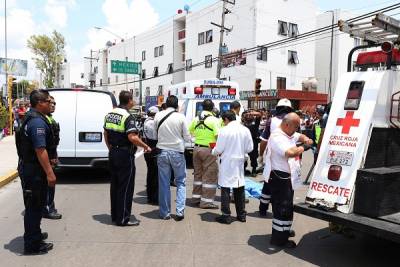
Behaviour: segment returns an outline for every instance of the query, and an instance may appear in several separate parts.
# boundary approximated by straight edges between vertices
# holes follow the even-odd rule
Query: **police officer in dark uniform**
[[[50,113],[45,116],[47,120],[50,125],[50,128],[52,132],[54,141],[48,152],[50,161],[54,169],[58,162],[57,146],[59,145],[60,137],[60,127],[59,125],[52,116],[52,113],[54,113],[56,104],[54,97],[50,96],[51,101],[50,106]],[[53,219],[54,220],[61,219],[62,215],[58,213],[57,209],[55,208],[55,204],[54,200],[55,196],[55,187],[50,187],[49,185],[45,208],[44,208],[43,212],[43,218]]]
[[[47,187],[50,186],[54,187],[56,182],[56,178],[51,165],[48,154],[49,149],[53,144],[53,135],[45,115],[50,112],[50,101],[49,92],[42,90],[34,90],[30,96],[30,102],[32,107],[25,117],[20,129],[16,134],[16,143],[19,160],[18,170],[22,185],[25,208],[24,219],[24,254],[29,255],[46,253],[53,248],[53,244],[42,242],[49,236],[44,231],[42,234],[40,226],[42,217],[42,211],[46,203],[47,193]]]
[[[151,152],[151,148],[142,141],[139,137],[139,132],[136,126],[133,116],[128,112],[134,105],[132,94],[128,91],[121,91],[119,98],[120,105],[105,116],[104,133],[105,141],[109,150],[109,164],[111,176],[110,194],[111,198],[111,217],[113,222],[119,226],[135,226],[139,225],[139,220],[130,220],[134,188],[135,176],[135,153],[138,146],[144,147],[144,152]]]

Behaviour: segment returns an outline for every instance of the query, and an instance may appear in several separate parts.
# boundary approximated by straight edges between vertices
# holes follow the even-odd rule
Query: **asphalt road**
[[[22,256],[23,246],[23,204],[19,179],[0,189],[0,242],[3,244],[0,249],[0,266],[55,266],[59,267],[72,266],[240,266],[398,266],[399,245],[384,241],[362,236],[351,239],[329,232],[326,222],[296,214],[294,225],[297,234],[294,240],[299,244],[295,250],[277,250],[269,245],[271,230],[271,217],[261,218],[257,217],[258,201],[252,198],[247,206],[248,218],[246,223],[235,222],[230,225],[220,225],[213,220],[219,214],[219,210],[203,210],[192,207],[187,207],[184,221],[178,222],[173,220],[165,221],[158,219],[158,207],[146,204],[145,189],[145,165],[142,157],[137,160],[136,184],[133,211],[142,224],[138,227],[121,228],[111,225],[109,213],[109,193],[108,174],[103,171],[93,171],[83,170],[65,171],[58,175],[58,183],[56,191],[56,206],[63,217],[60,221],[42,220],[42,230],[49,232],[49,241],[54,242],[54,248],[49,254],[40,256]],[[192,181],[192,170],[188,170],[188,197],[191,197]],[[303,201],[306,187],[296,192],[296,201]],[[306,155],[303,173],[307,173],[311,157]]]

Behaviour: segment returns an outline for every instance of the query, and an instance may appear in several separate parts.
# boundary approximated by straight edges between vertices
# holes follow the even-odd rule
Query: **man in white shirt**
[[[304,151],[310,148],[312,140],[302,134],[297,133],[300,123],[300,119],[297,114],[292,112],[286,115],[283,119],[279,128],[272,133],[268,141],[268,150],[266,158],[266,165],[270,165],[263,175],[270,176],[269,182],[272,196],[272,206],[273,214],[271,244],[283,247],[290,248],[296,247],[296,243],[289,239],[293,218],[293,192],[294,182],[300,179],[299,174],[300,170],[299,157]],[[303,143],[303,145],[297,146],[297,142]],[[295,234],[292,230],[292,236]]]
[[[186,163],[184,155],[185,145],[185,141],[188,142],[191,140],[184,114],[176,112],[178,108],[178,100],[176,96],[172,95],[167,98],[166,103],[167,109],[157,113],[154,119],[154,125],[158,138],[157,147],[160,151],[157,159],[159,180],[159,197],[160,217],[166,220],[170,219],[171,202],[170,183],[171,172],[173,172],[177,189],[176,204],[176,219],[179,221],[184,219],[184,213],[186,197],[186,188],[185,184],[186,172]]]
[[[245,185],[243,164],[245,160],[245,155],[253,150],[253,141],[249,129],[242,125],[240,121],[236,121],[235,113],[231,111],[228,111],[222,114],[223,121],[226,126],[221,129],[217,141],[216,146],[212,152],[215,155],[219,155],[221,160],[219,171],[218,183],[221,187],[221,209],[222,215],[216,218],[219,223],[230,224],[232,221],[230,207],[230,188],[233,188],[233,192],[236,210],[237,219],[242,222],[246,222],[245,199],[244,185]]]

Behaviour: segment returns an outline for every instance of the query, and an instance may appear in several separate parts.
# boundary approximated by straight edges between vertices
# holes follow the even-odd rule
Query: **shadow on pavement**
[[[266,235],[254,235],[250,236],[248,241],[248,245],[253,247],[266,254],[271,255],[279,252],[283,249],[269,244],[271,236],[270,234]]]
[[[57,181],[58,184],[101,184],[110,182],[110,175],[108,171],[104,169],[96,169],[76,168],[71,169],[62,169],[56,171]]]
[[[143,197],[139,196],[141,197],[134,197],[133,200],[134,203],[140,204],[144,205],[149,203],[148,202],[147,197]]]
[[[142,216],[150,219],[155,219],[160,220],[159,214],[159,210],[157,209],[153,210],[149,212],[145,212],[139,214]]]
[[[94,220],[99,222],[100,223],[108,225],[114,225],[114,224],[111,220],[111,215],[107,214],[100,214],[96,215],[93,215],[92,217]]]
[[[137,192],[136,195],[141,196],[147,197],[147,193],[146,190],[142,190],[144,191]]]
[[[22,236],[19,236],[10,241],[9,243],[4,245],[4,249],[6,249],[13,253],[17,254],[18,255],[23,255],[24,247],[24,241]]]
[[[219,214],[210,212],[204,212],[206,213],[202,213],[198,215],[200,216],[202,221],[208,222],[212,222],[215,223],[215,218],[220,215]]]

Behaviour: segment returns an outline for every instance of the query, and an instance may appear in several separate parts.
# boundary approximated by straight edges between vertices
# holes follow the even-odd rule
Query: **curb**
[[[4,176],[0,177],[0,188],[6,185],[17,177],[18,177],[18,172],[15,170],[11,172]]]

